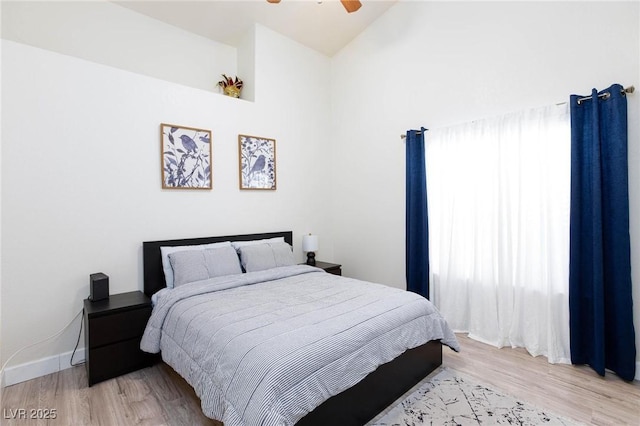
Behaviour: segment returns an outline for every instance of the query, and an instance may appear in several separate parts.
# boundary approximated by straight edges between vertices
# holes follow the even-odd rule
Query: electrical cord
[[[76,364],[73,363],[73,359],[79,344],[80,338],[82,333],[83,325],[84,321],[81,320],[80,325],[80,327],[77,341],[71,356],[70,361],[70,365],[73,367],[85,364],[85,361],[82,361]],[[83,317],[84,315],[84,309],[83,307],[82,311]]]
[[[57,337],[63,333],[67,328],[71,326],[71,325],[81,313],[83,313],[84,309],[81,309],[65,327],[55,334],[49,337],[42,340],[26,346],[18,350],[12,354],[2,366],[0,369],[0,373],[5,371],[6,367],[13,358],[23,351],[30,348],[48,341],[53,339]]]

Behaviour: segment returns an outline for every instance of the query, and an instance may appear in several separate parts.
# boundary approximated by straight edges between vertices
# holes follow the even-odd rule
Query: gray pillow
[[[215,277],[242,273],[237,254],[235,250],[232,246],[228,245],[229,246],[202,250],[179,251],[168,255],[173,270],[175,287],[192,282],[199,281]]]
[[[169,289],[174,287],[174,281],[173,270],[169,258],[169,254],[180,251],[195,250],[203,250],[216,247],[231,246],[231,242],[228,241],[224,242],[214,243],[199,245],[177,246],[171,246],[161,247],[161,255],[166,285]]]
[[[229,243],[239,252],[240,248],[246,246],[264,244],[266,243],[285,242],[284,237],[275,237],[271,238],[258,240],[242,241],[233,241]]]
[[[245,246],[239,248],[240,257],[242,265],[246,272],[254,272],[273,268],[277,267],[294,265],[295,262],[292,251],[292,247],[286,242],[276,242]]]

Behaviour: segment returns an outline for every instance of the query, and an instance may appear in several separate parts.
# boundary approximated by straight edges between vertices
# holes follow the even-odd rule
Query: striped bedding
[[[223,421],[225,426],[244,425],[292,425],[330,397],[354,385],[379,366],[395,358],[407,350],[432,340],[440,340],[455,350],[459,349],[455,336],[438,312],[429,301],[413,293],[384,286],[332,275],[304,264],[201,281],[157,293],[154,308],[141,342],[141,350],[153,353],[162,352],[162,358],[192,385],[200,399],[203,411],[209,417]]]

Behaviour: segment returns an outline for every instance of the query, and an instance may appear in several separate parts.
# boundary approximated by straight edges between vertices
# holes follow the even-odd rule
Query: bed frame
[[[393,360],[379,367],[354,386],[330,398],[299,421],[296,425],[303,426],[337,425],[346,426],[361,426],[372,419],[442,364],[442,344],[438,341],[433,341],[409,350]],[[266,233],[144,242],[143,251],[144,291],[149,297],[166,286],[162,265],[160,247],[169,246],[195,245],[226,241],[246,241],[284,236],[285,241],[292,245],[293,236],[291,231]]]

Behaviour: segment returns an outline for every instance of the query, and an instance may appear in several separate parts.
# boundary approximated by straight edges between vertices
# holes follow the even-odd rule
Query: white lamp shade
[[[318,250],[318,236],[308,234],[310,235],[307,235],[303,236],[302,245],[302,250],[305,252],[314,252]]]

